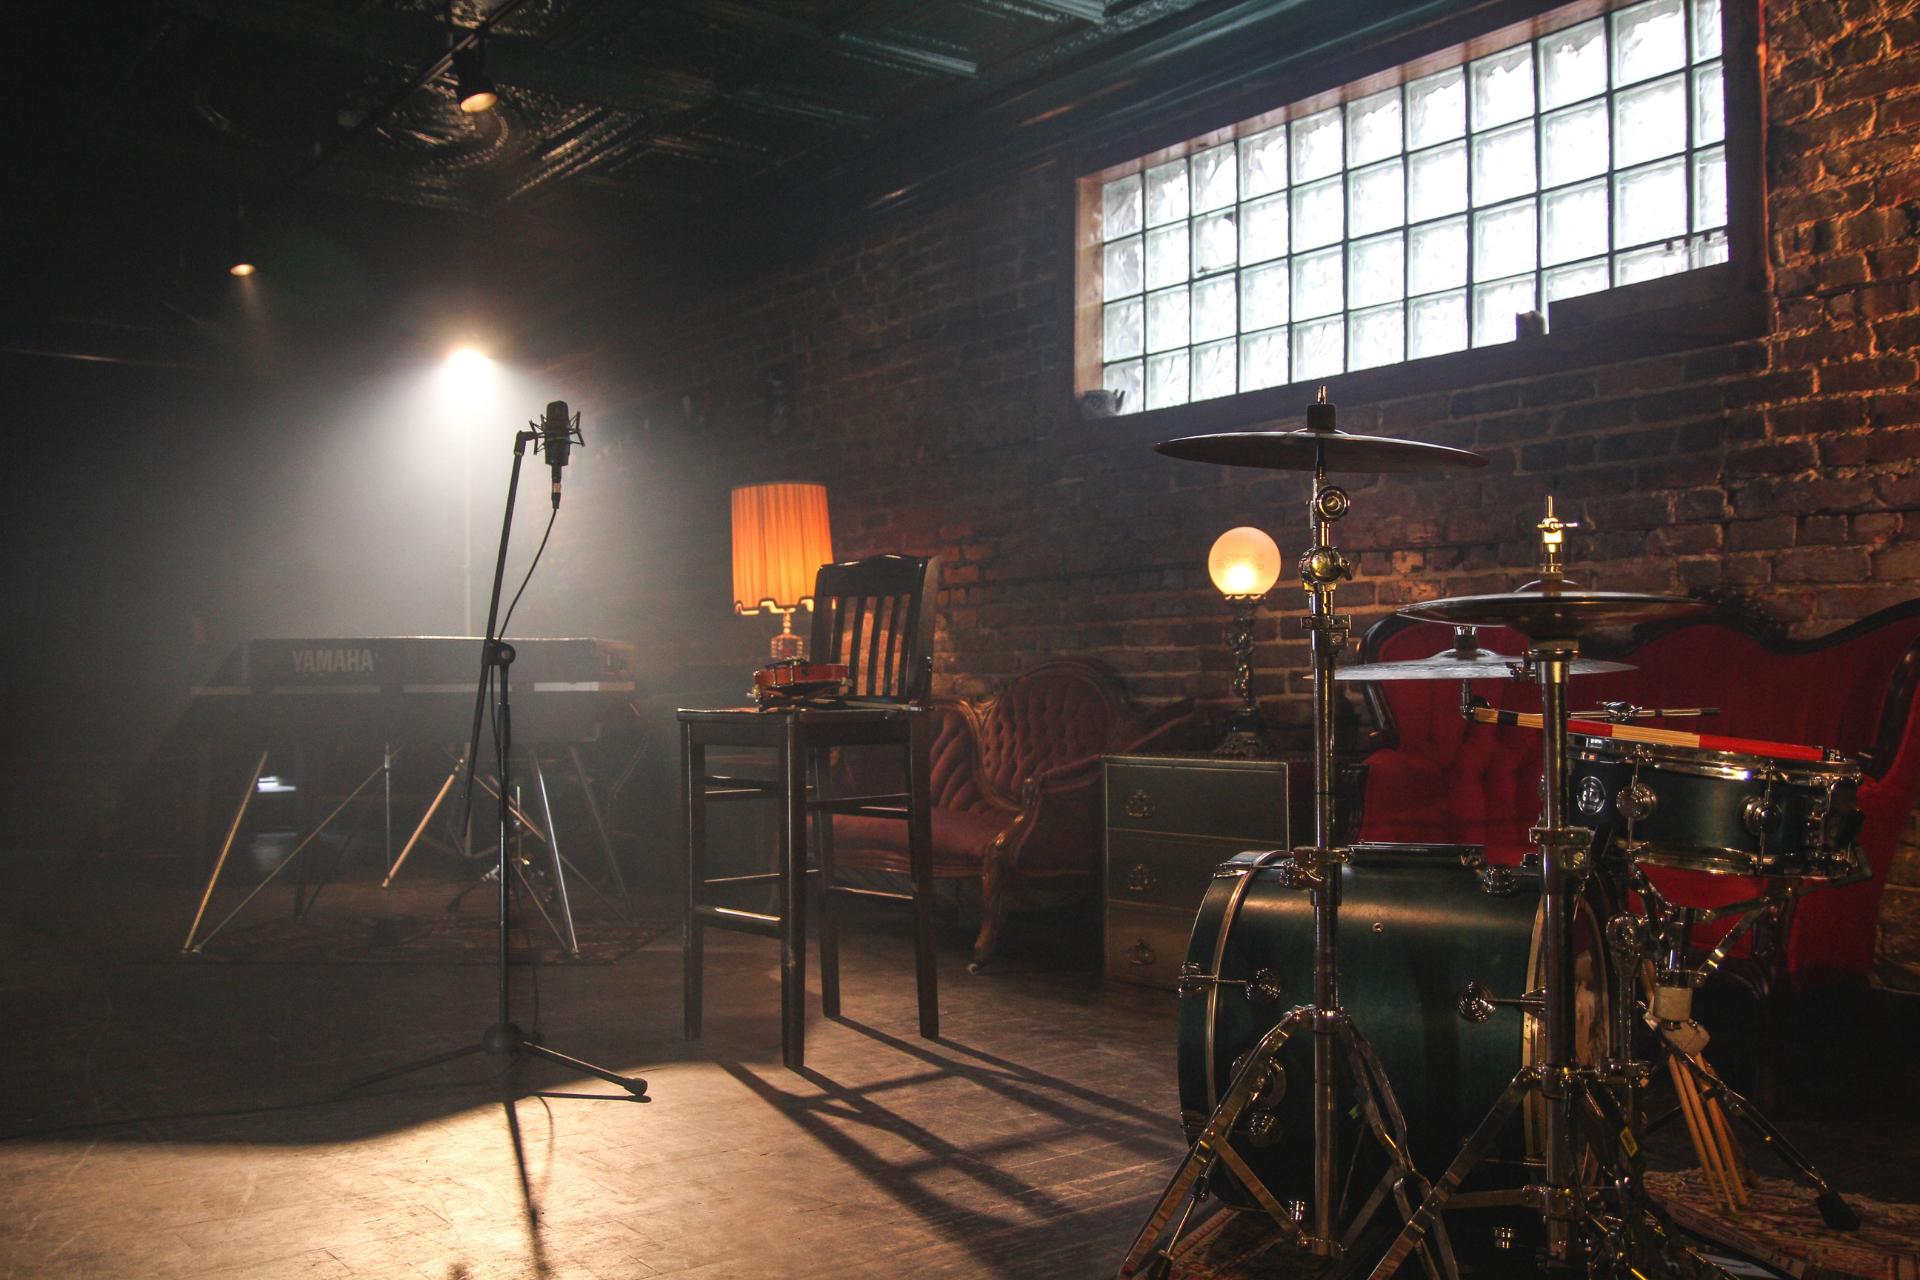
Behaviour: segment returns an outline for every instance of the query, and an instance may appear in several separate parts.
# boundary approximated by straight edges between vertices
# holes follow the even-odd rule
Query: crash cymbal
[[[1488,461],[1485,457],[1462,449],[1399,438],[1351,434],[1335,429],[1302,428],[1288,431],[1237,431],[1177,438],[1155,444],[1155,450],[1170,457],[1225,465],[1311,472],[1322,466],[1327,472],[1410,472],[1484,467]]]
[[[1504,654],[1476,647],[1448,649],[1422,659],[1360,664],[1336,670],[1334,680],[1341,681],[1516,679],[1514,668],[1523,662],[1522,656]],[[1578,657],[1570,663],[1570,675],[1601,674],[1634,670],[1631,664]]]
[[[1405,606],[1399,613],[1424,620],[1468,626],[1504,626],[1535,639],[1573,639],[1605,626],[1640,622],[1709,608],[1706,602],[1691,598],[1652,594],[1576,589],[1554,590],[1536,589],[1497,594],[1447,598]]]

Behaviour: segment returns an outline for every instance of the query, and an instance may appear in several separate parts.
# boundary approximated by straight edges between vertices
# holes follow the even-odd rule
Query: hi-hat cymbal
[[[1475,647],[1448,649],[1421,659],[1359,664],[1337,670],[1333,678],[1339,681],[1516,679],[1514,668],[1524,661],[1520,656],[1504,654]],[[1633,664],[1576,657],[1570,664],[1569,675],[1601,674],[1634,670]]]
[[[1484,467],[1489,461],[1483,456],[1458,448],[1396,438],[1353,434],[1333,429],[1302,428],[1288,431],[1236,431],[1177,438],[1155,444],[1155,450],[1170,457],[1225,465],[1311,472],[1321,467],[1330,472],[1410,472]]]
[[[1405,606],[1399,613],[1424,620],[1467,626],[1504,626],[1534,639],[1574,639],[1603,626],[1640,622],[1709,608],[1707,602],[1686,597],[1638,593],[1574,589],[1570,590],[1525,590],[1508,593],[1447,598]]]

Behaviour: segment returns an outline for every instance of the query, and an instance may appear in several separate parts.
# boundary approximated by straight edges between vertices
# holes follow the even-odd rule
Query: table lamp
[[[1278,579],[1281,567],[1280,552],[1273,538],[1257,528],[1243,526],[1228,530],[1215,540],[1208,556],[1208,576],[1236,614],[1231,638],[1237,657],[1232,689],[1242,705],[1229,717],[1226,736],[1211,754],[1217,757],[1255,759],[1272,757],[1277,754],[1252,692],[1253,631],[1257,608]]]
[[[776,482],[734,488],[731,495],[733,608],[736,614],[755,615],[767,610],[781,615],[782,629],[772,637],[771,654],[774,661],[804,658],[805,638],[791,630],[791,615],[800,608],[812,609],[814,584],[819,567],[833,559],[826,490],[824,484]]]

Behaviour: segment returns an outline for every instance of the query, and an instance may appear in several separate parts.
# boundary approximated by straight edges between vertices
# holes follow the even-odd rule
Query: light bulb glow
[[[1242,526],[1224,532],[1213,544],[1208,557],[1208,573],[1216,589],[1229,598],[1257,597],[1269,591],[1278,580],[1281,564],[1279,547],[1271,537],[1257,528]]]
[[[255,274],[256,266],[250,261],[241,260],[236,262],[229,267],[229,273],[234,276],[243,278]]]

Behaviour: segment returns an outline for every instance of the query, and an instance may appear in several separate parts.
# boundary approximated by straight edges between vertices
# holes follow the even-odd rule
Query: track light
[[[244,210],[232,222],[228,244],[228,273],[235,277],[248,277],[255,273],[256,267],[252,246],[252,238]]]
[[[483,59],[477,47],[458,49],[452,56],[453,67],[456,77],[458,106],[463,113],[473,114],[489,111],[497,104],[498,97],[494,84],[485,73]]]

